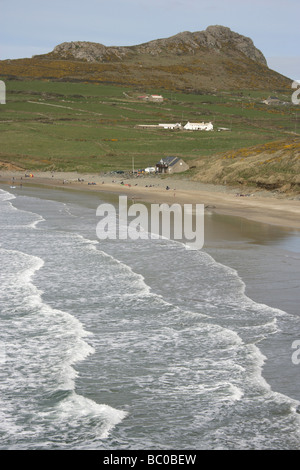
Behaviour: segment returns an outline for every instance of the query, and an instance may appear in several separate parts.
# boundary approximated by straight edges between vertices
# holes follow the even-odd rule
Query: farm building
[[[167,123],[163,124],[159,124],[158,126],[163,128],[166,129],[181,129],[182,127],[180,123]]]
[[[159,95],[150,95],[149,100],[152,101],[159,102],[163,102],[164,98],[163,100],[163,96]]]
[[[160,129],[175,130],[182,129],[182,125],[179,123],[161,123],[159,124],[154,124],[156,125],[150,124],[140,124],[135,126],[135,128],[141,128],[148,129],[146,128],[153,129],[155,128]]]
[[[211,122],[207,123],[201,122],[203,123],[193,123],[187,122],[187,123],[184,127],[185,130],[202,130],[209,131],[213,130],[213,125]]]
[[[177,173],[185,171],[189,169],[189,167],[181,158],[172,156],[167,157],[163,158],[156,164],[156,171],[159,173]]]
[[[160,128],[159,125],[155,124],[156,125],[148,124],[138,124],[140,125],[136,125],[135,128],[147,129],[151,129]]]
[[[163,102],[164,100],[163,96],[159,95],[141,95],[136,98],[146,101],[159,102]]]

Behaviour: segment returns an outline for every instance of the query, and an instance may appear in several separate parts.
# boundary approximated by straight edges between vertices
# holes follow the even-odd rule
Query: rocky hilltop
[[[127,47],[123,46],[115,47],[107,47],[102,44],[98,43],[80,41],[72,42],[65,42],[55,47],[52,53],[48,54],[48,57],[66,59],[85,60],[89,62],[103,62],[115,60],[123,60],[130,59],[138,55],[145,54],[152,56],[195,54],[206,49],[221,53],[228,49],[235,50],[242,53],[250,59],[263,65],[267,66],[267,62],[262,52],[255,47],[251,39],[230,30],[230,28],[222,26],[209,26],[205,31],[195,32],[183,32],[165,39],[159,39],[144,43],[139,45]]]
[[[29,59],[8,60],[0,62],[2,77],[7,78],[45,79],[119,84],[147,89],[162,89],[201,92],[222,90],[245,89],[283,90],[291,87],[291,80],[268,68],[266,60],[262,52],[255,47],[252,40],[223,26],[209,26],[205,31],[195,32],[182,32],[168,38],[154,40],[134,46],[106,46],[102,44],[82,41],[67,42],[57,45],[52,52]]]

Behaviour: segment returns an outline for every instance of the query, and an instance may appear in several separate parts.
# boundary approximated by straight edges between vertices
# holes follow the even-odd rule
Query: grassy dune
[[[230,184],[256,187],[273,190],[278,190],[281,192],[300,191],[300,138],[294,138],[275,141],[265,144],[248,148],[243,148],[210,157],[199,159],[194,162],[195,167],[192,178],[193,180],[210,183]]]

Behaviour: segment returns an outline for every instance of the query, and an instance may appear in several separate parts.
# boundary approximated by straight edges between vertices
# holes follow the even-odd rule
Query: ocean
[[[55,449],[75,450],[186,449],[300,449],[300,366],[292,362],[293,342],[300,339],[299,293],[300,265],[300,241],[299,232],[209,213],[205,215],[206,241],[202,250],[189,250],[183,243],[166,239],[128,240],[99,240],[96,235],[96,207],[107,200],[105,195],[36,188],[11,189],[4,186],[0,191],[0,449],[32,450]]]

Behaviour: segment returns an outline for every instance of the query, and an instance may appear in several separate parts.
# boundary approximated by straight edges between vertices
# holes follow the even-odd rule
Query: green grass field
[[[101,172],[115,170],[131,170],[133,163],[136,169],[154,165],[160,158],[170,155],[180,156],[187,162],[200,157],[265,143],[283,138],[287,138],[300,129],[297,120],[297,106],[290,105],[271,107],[261,104],[261,100],[275,93],[271,91],[261,92],[221,92],[209,95],[193,94],[155,90],[135,90],[123,87],[97,84],[36,81],[8,80],[6,84],[7,93],[6,104],[0,106],[0,160],[30,170],[52,170],[88,172]],[[135,129],[136,124],[156,124],[166,122],[181,122],[183,126],[188,121],[192,122],[213,121],[215,131],[211,132],[174,131],[159,129]],[[138,93],[161,93],[164,97],[164,103],[143,102],[137,99]],[[290,102],[291,98],[286,94],[278,94],[281,99]],[[230,128],[231,131],[217,131],[218,127]]]

